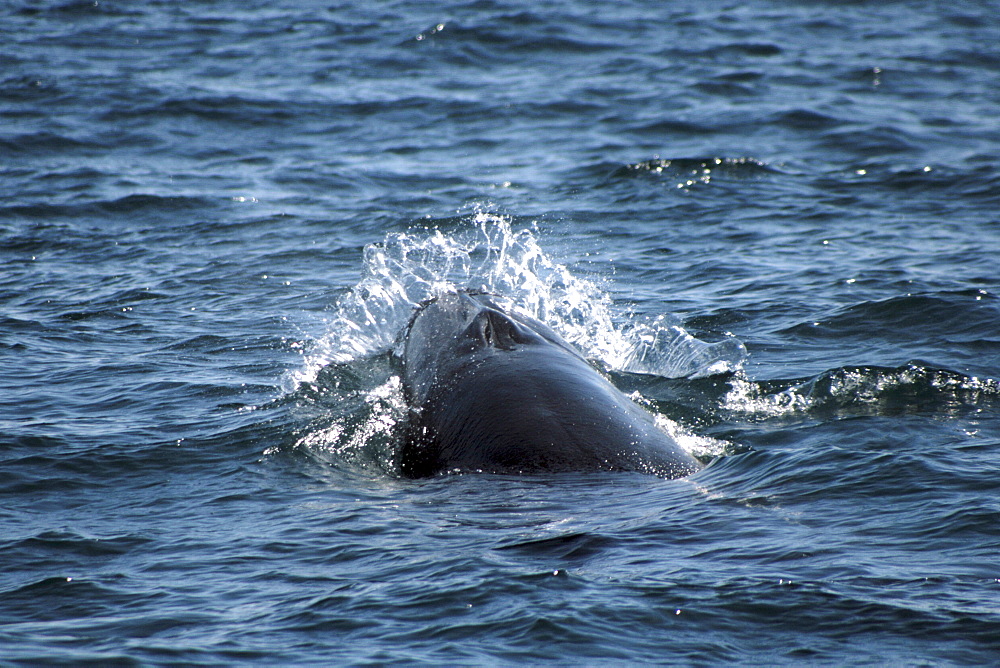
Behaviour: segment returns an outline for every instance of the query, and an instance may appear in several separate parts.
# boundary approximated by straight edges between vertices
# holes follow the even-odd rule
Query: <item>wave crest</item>
[[[949,413],[1000,403],[1000,382],[994,379],[970,376],[918,362],[911,362],[900,367],[852,366],[829,370],[808,379],[796,381],[753,382],[742,377],[734,378],[722,402],[723,407],[731,411],[769,417],[798,413],[832,411],[889,414],[913,410]]]

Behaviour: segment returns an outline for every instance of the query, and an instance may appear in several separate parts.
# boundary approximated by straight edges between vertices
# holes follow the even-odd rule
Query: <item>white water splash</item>
[[[471,219],[471,229],[447,234],[437,229],[416,230],[388,235],[383,242],[365,246],[361,281],[336,304],[326,333],[316,340],[306,354],[302,368],[289,374],[285,384],[288,391],[315,379],[322,368],[333,363],[346,363],[390,350],[418,304],[441,294],[464,289],[481,290],[496,296],[502,305],[545,322],[592,359],[598,360],[611,369],[671,377],[697,377],[741,369],[747,354],[742,344],[733,337],[711,345],[688,334],[675,317],[666,315],[637,322],[621,317],[625,324],[616,324],[616,309],[608,295],[592,282],[573,275],[567,267],[554,261],[541,249],[535,232],[529,229],[513,230],[509,218],[480,212]]]
[[[336,415],[334,420],[326,424],[307,429],[297,441],[296,446],[305,448],[315,456],[331,462],[351,463],[362,469],[372,465],[388,471],[395,469],[394,446],[397,425],[403,420],[406,409],[399,377],[391,375],[385,382],[364,394],[360,405],[344,415]]]
[[[695,433],[685,426],[654,411],[654,417],[656,426],[666,433],[682,448],[694,456],[703,459],[719,457],[725,454],[732,444],[726,441]]]
[[[746,347],[737,339],[731,337],[716,343],[708,343],[695,338],[682,327],[679,320],[671,315],[663,314],[645,322],[641,321],[623,327],[619,333],[623,344],[623,353],[616,359],[610,361],[613,368],[625,371],[670,377],[702,377],[741,369],[747,355]]]
[[[730,391],[723,397],[722,405],[726,410],[764,417],[775,417],[807,411],[814,406],[814,400],[801,393],[799,384],[779,391],[768,393],[758,384],[740,374],[730,380]]]

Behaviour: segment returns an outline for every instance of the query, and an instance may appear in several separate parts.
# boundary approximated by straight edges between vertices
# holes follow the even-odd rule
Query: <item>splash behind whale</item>
[[[422,306],[410,323],[402,351],[403,389],[411,412],[401,456],[401,472],[408,477],[423,477],[446,471],[474,471],[500,473],[556,472],[602,470],[642,471],[676,479],[699,470],[701,464],[654,424],[652,416],[621,393],[560,336],[538,320],[505,311],[486,294],[462,293],[443,295]]]

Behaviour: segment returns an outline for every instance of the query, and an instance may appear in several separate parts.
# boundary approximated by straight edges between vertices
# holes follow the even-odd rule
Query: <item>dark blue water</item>
[[[995,2],[552,2],[231,2],[12,1],[0,8],[0,660],[12,664],[427,663],[994,664],[1000,655],[1000,8]],[[640,474],[400,478],[395,464],[404,407],[391,349],[415,301],[460,287],[483,288],[558,329],[709,466],[689,479],[669,481]]]

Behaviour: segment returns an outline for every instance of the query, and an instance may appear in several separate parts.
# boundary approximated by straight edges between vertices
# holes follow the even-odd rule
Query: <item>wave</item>
[[[64,154],[74,152],[100,149],[106,147],[97,142],[76,138],[63,134],[47,131],[39,131],[0,138],[0,146],[5,153],[16,154],[44,154],[53,153]]]
[[[945,291],[929,294],[909,294],[876,301],[866,301],[844,308],[817,322],[798,324],[785,330],[784,333],[811,338],[841,338],[845,336],[869,336],[873,330],[904,339],[911,338],[914,330],[952,339],[971,339],[994,340],[1000,313],[997,296],[984,289],[974,289]]]
[[[782,173],[779,169],[761,160],[750,157],[667,158],[656,156],[652,159],[618,166],[612,169],[606,178],[606,182],[613,183],[636,178],[661,178],[675,184],[677,188],[689,188],[698,184],[709,184],[716,178],[737,179],[759,178],[765,175]]]
[[[0,206],[0,220],[28,220],[44,222],[56,220],[92,219],[105,222],[109,217],[116,218],[133,215],[144,215],[160,217],[173,213],[197,211],[223,205],[227,201],[221,197],[217,199],[179,195],[159,195],[148,193],[135,193],[118,198],[75,203],[55,203],[41,202],[30,204],[16,204],[8,206]]]
[[[807,379],[754,382],[741,373],[731,379],[729,389],[720,401],[724,411],[760,418],[797,414],[843,412],[885,414],[912,412],[954,414],[973,410],[987,406],[1000,407],[1000,380],[971,376],[917,361],[897,367],[863,366],[847,366],[829,370]]]
[[[31,558],[21,558],[21,563],[32,563],[35,568],[45,560],[51,558],[55,560],[63,555],[71,555],[76,558],[99,558],[124,554],[151,541],[148,537],[131,534],[98,537],[86,535],[67,529],[41,531],[36,534],[0,543],[0,550],[10,556],[12,552],[23,553]]]

